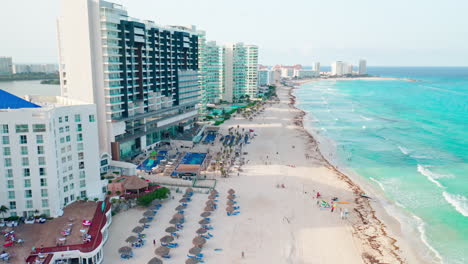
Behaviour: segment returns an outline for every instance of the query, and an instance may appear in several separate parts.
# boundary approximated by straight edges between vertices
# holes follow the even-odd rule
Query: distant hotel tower
[[[359,69],[358,71],[359,75],[363,75],[367,74],[366,61],[367,60],[360,60],[359,63]]]
[[[129,17],[125,8],[117,4],[98,0],[62,0],[58,24],[60,59],[60,75],[62,96],[97,105],[97,114],[99,137],[99,147],[102,160],[108,159],[110,154],[113,160],[127,160],[167,138],[190,127],[197,117],[197,105],[200,100],[200,92],[198,74],[198,33],[193,29],[181,27],[162,27],[153,22]]]

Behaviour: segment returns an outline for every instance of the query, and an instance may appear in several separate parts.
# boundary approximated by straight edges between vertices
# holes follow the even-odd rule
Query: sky
[[[208,40],[214,40],[219,43],[240,42],[259,45],[259,63],[268,65],[281,64],[296,64],[310,65],[314,62],[319,62],[323,65],[330,65],[332,61],[339,60],[357,64],[359,59],[366,59],[369,66],[468,66],[468,1],[463,0],[315,0],[128,0],[113,0],[126,6],[130,16],[154,21],[162,25],[194,25],[206,31]],[[84,1],[82,0],[1,0],[0,7],[0,56],[12,56],[14,63],[58,63],[56,27],[60,1]]]

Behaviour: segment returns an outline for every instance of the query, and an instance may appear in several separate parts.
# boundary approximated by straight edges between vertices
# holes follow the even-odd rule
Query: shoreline
[[[293,83],[297,85],[301,85],[307,83],[317,81],[353,81],[357,80],[378,81],[401,81],[414,82],[418,82],[418,80],[409,78],[384,77],[376,76],[369,76],[367,77],[349,77],[351,78],[343,77],[325,77],[327,78],[322,77],[316,78],[302,79],[292,80]]]
[[[348,172],[343,172],[331,161],[325,157],[321,148],[324,147],[312,134],[304,125],[304,118],[307,113],[303,110],[297,107],[297,98],[292,92],[299,87],[289,86],[290,107],[299,111],[295,123],[303,129],[307,136],[316,147],[315,151],[319,154],[326,166],[336,174],[340,180],[345,181],[357,196],[363,193],[369,194],[370,193],[372,197],[376,197],[371,205],[371,200],[356,196],[355,200],[357,207],[355,210],[358,214],[363,225],[372,224],[377,226],[381,235],[390,242],[391,248],[386,249],[402,263],[436,263],[426,259],[419,251],[420,247],[410,244],[415,241],[404,236],[401,226],[402,222],[395,216],[388,212],[382,203],[383,194],[376,194],[377,191],[362,179],[357,179],[358,175],[350,176],[352,174]],[[369,236],[364,233],[366,228],[361,225],[352,225],[361,241],[367,241],[368,244],[375,248],[377,241],[375,235]],[[372,80],[405,80],[407,79],[389,78],[380,78]],[[295,85],[300,85],[317,80],[305,80],[302,82],[295,82]],[[344,78],[346,80],[360,80],[369,78]],[[431,253],[438,255],[431,251],[430,246],[425,245]],[[381,250],[377,250],[381,255],[385,253]],[[333,78],[340,81],[342,78]],[[331,80],[330,79],[318,79],[321,80]],[[406,80],[410,82],[416,80]]]

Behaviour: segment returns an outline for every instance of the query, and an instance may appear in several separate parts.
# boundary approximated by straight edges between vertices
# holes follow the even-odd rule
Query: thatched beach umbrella
[[[231,189],[229,189],[228,191],[228,195],[229,194],[231,195],[235,193],[235,190]]]
[[[204,228],[200,228],[195,232],[198,234],[203,234],[207,232],[208,231]]]
[[[226,208],[226,211],[229,212],[233,212],[235,209],[231,206],[230,206]]]
[[[189,253],[193,255],[197,255],[200,254],[202,249],[199,247],[196,246],[192,248],[189,250]]]
[[[211,206],[206,206],[204,209],[205,212],[209,212],[214,211],[214,208]]]
[[[173,218],[179,219],[183,219],[184,217],[184,215],[180,213],[175,213],[177,214],[174,214]]]
[[[177,230],[178,229],[173,226],[167,228],[164,230],[168,233],[173,233],[177,231]]]
[[[155,215],[154,211],[148,210],[149,211],[145,211],[143,214],[143,216],[147,217],[151,217]]]
[[[168,235],[165,236],[160,239],[160,242],[164,243],[168,243],[174,241],[174,238],[172,236]]]
[[[218,194],[218,191],[213,189],[213,190],[210,191],[210,194],[214,195]]]
[[[194,238],[193,241],[192,241],[195,246],[202,246],[206,243],[206,239],[200,236],[198,236]]]
[[[153,206],[161,204],[161,201],[156,199],[157,200],[153,200],[151,203],[152,206],[153,204]]]
[[[188,199],[187,198],[183,198],[179,200],[180,203],[184,203],[188,202]]]
[[[147,264],[163,264],[162,260],[156,257],[155,257],[151,259]]]
[[[190,258],[186,260],[185,264],[195,264],[199,263],[199,260],[194,258]]]
[[[209,195],[208,198],[209,199],[213,200],[217,198],[215,195]]]
[[[190,198],[191,196],[191,195],[187,193],[183,195],[183,198]]]
[[[133,243],[138,241],[138,238],[134,236],[130,236],[124,241],[131,243]]]
[[[182,205],[180,205],[175,208],[176,211],[180,211],[186,209],[186,207]]]
[[[132,250],[130,247],[126,246],[122,247],[117,251],[121,254],[129,254],[133,251]]]
[[[230,200],[234,200],[235,198],[235,196],[233,195],[229,195],[227,198]]]
[[[168,222],[171,224],[180,224],[182,220],[180,219],[173,218]]]
[[[163,246],[158,247],[155,251],[155,254],[162,257],[163,256],[165,256],[169,254],[170,250],[170,248]]]
[[[145,229],[141,226],[135,226],[137,227],[133,228],[132,232],[136,233],[140,233]]]
[[[186,189],[186,193],[190,193],[193,192],[193,188],[190,187]]]
[[[139,223],[144,224],[151,222],[151,220],[147,218],[143,218],[139,220]]]
[[[212,205],[216,203],[212,200],[208,200],[206,203],[206,205]]]
[[[204,212],[199,216],[203,217],[207,217],[211,215],[211,212]]]
[[[199,224],[204,225],[211,223],[210,222],[210,221],[206,219],[203,219],[199,221]]]
[[[228,200],[227,203],[227,205],[231,206],[235,204],[234,201],[230,200]]]

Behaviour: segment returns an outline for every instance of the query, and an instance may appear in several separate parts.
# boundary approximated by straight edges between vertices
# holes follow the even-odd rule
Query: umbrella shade
[[[194,192],[193,191],[193,189],[189,187],[189,188],[186,189],[186,193]]]
[[[235,193],[235,190],[231,189],[229,189],[228,191],[228,195],[229,194],[231,195]]]
[[[132,231],[132,232],[136,233],[140,233],[145,229],[141,226],[136,226]]]
[[[155,251],[155,254],[160,256],[164,256],[169,254],[170,250],[170,248],[163,246],[158,247]]]
[[[163,237],[160,239],[160,242],[164,243],[168,243],[174,241],[174,238],[171,236],[167,235]]]
[[[197,255],[200,254],[202,249],[199,247],[194,247],[190,249],[189,252],[189,253],[193,255]]]
[[[234,201],[230,200],[228,200],[227,203],[227,205],[231,206],[234,205]]]
[[[206,203],[206,205],[212,205],[216,203],[212,200],[208,200]]]
[[[199,224],[205,225],[211,222],[207,221],[209,220],[203,219],[199,221]]]
[[[213,189],[214,190],[211,190],[210,194],[214,195],[218,194],[218,191],[217,191]]]
[[[230,200],[234,200],[235,198],[235,196],[233,195],[229,195],[227,198]]]
[[[147,218],[143,218],[139,220],[139,223],[143,224],[148,223],[152,220],[149,219]]]
[[[174,227],[172,226],[167,228],[164,230],[168,233],[172,233],[177,231],[178,230]]]
[[[183,195],[183,198],[190,198],[191,196],[191,195],[187,193]]]
[[[149,211],[145,211],[143,214],[143,216],[148,217],[153,216],[156,214],[152,211],[148,210]]]
[[[152,258],[147,264],[161,264],[163,263],[162,260],[156,257]]]
[[[134,236],[130,236],[124,241],[131,243],[133,243],[138,241],[138,238]]]
[[[209,206],[206,206],[204,209],[205,212],[209,212],[214,211],[213,207]]]
[[[190,258],[186,260],[185,264],[195,264],[199,263],[199,260],[198,259]]]
[[[204,212],[199,216],[203,217],[207,217],[211,215],[211,212]]]
[[[194,238],[192,242],[193,242],[193,244],[197,246],[201,246],[205,244],[206,243],[206,239],[200,236],[198,236]]]
[[[178,219],[183,219],[184,217],[184,215],[180,213],[177,213],[172,217]]]
[[[124,247],[122,247],[117,251],[121,254],[129,254],[133,251],[132,250],[130,247],[126,246]]]
[[[180,224],[181,223],[181,219],[172,218],[169,222],[171,224]]]
[[[180,205],[175,208],[176,211],[180,211],[186,209],[186,207],[182,205]]]
[[[235,209],[231,206],[230,206],[226,208],[226,211],[229,212],[233,212],[234,210]]]
[[[213,200],[217,198],[216,197],[215,195],[212,195],[208,196],[208,200],[209,199]]]
[[[151,204],[153,205],[157,205],[161,204],[161,201],[156,199],[157,200],[153,200]]]
[[[184,203],[188,202],[188,199],[186,198],[181,199],[179,201],[180,203]]]
[[[196,232],[198,234],[203,234],[207,232],[207,230],[203,228],[199,228]]]

